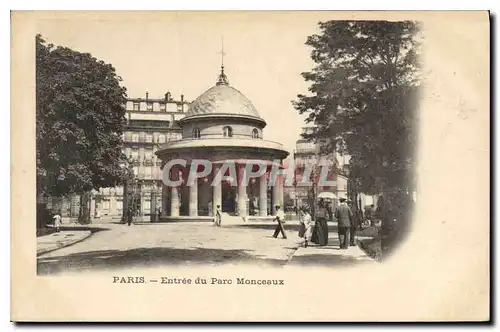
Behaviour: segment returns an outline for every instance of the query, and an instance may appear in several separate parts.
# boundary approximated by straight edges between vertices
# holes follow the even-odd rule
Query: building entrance
[[[231,186],[228,182],[223,182],[222,187],[222,212],[231,213],[235,213],[236,211],[236,187]]]

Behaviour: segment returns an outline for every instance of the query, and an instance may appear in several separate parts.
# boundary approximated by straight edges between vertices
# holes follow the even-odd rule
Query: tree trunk
[[[51,221],[51,217],[52,217],[47,207],[47,198],[42,194],[38,194],[37,197],[37,205],[36,218],[37,228],[36,226],[37,235],[38,237],[38,232],[46,227],[47,224]]]
[[[381,246],[381,252],[383,260],[387,257],[390,252],[391,244],[390,234],[392,233],[392,224],[390,221],[390,217],[387,210],[389,205],[388,198],[388,193],[383,192],[379,198],[377,208],[377,217],[381,222],[380,236]]]
[[[80,196],[80,206],[79,217],[78,219],[80,224],[89,224],[91,223],[90,214],[91,206],[90,208],[91,200],[91,193],[89,192],[85,192],[84,194]]]

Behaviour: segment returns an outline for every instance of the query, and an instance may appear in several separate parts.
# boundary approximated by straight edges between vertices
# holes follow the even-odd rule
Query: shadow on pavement
[[[256,229],[273,230],[277,227],[275,223],[271,224],[268,223],[264,224],[253,223],[247,225],[243,224],[233,225],[228,225],[224,227],[231,228],[252,229]],[[356,235],[364,237],[376,237],[379,233],[379,228],[372,226],[366,228],[360,229],[356,229]],[[285,231],[294,232],[294,231],[298,232],[299,228],[299,224],[295,223],[296,224],[286,223],[284,225]],[[337,234],[339,228],[335,225],[329,225],[328,227],[329,233]]]
[[[94,233],[104,231],[108,231],[111,229],[102,227],[96,227],[84,225],[76,225],[78,226],[73,226],[67,227],[69,226],[63,226],[60,228],[62,232],[63,231],[89,231],[92,233]]]
[[[47,275],[68,272],[95,270],[110,270],[134,267],[157,267],[183,264],[206,264],[249,263],[249,262],[271,266],[277,266],[284,265],[287,261],[283,260],[273,259],[250,254],[251,250],[235,250],[213,249],[197,248],[189,249],[157,248],[140,248],[122,251],[118,250],[106,250],[85,252],[56,257],[38,258],[37,271],[38,275]]]

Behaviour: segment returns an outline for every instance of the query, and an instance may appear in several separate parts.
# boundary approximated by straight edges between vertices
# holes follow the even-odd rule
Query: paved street
[[[91,235],[91,230],[81,230],[71,231],[67,230],[69,231],[56,232],[49,235],[42,236],[37,239],[37,255],[39,255],[55,250],[65,247],[83,240],[87,238]]]
[[[330,246],[323,247],[298,248],[300,240],[297,236],[297,222],[286,223],[288,239],[272,238],[274,224],[266,222],[227,224],[220,228],[212,226],[211,222],[185,222],[154,224],[123,225],[116,222],[108,222],[93,226],[93,234],[81,242],[38,256],[38,273],[42,275],[61,273],[72,273],[89,270],[111,270],[135,267],[154,267],[169,266],[178,264],[187,265],[208,264],[212,265],[249,263],[267,266],[283,266],[287,264],[325,264],[330,265],[359,263],[370,260],[357,246],[345,251],[338,250],[335,228],[330,229]]]

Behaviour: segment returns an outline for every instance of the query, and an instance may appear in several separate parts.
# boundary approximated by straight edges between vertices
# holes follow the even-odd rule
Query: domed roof
[[[260,118],[260,117],[256,109],[249,99],[244,96],[241,92],[229,85],[227,78],[222,70],[216,85],[206,91],[191,103],[185,117],[201,115],[207,115],[211,114],[218,115],[230,115],[247,116]]]

